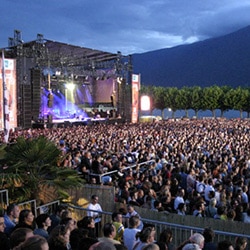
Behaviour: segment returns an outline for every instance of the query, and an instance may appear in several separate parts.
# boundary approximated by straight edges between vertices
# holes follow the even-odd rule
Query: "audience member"
[[[35,220],[37,227],[34,231],[35,236],[36,235],[39,235],[45,238],[46,239],[48,239],[49,235],[48,231],[47,231],[48,229],[51,225],[51,220],[49,215],[47,214],[42,214],[38,215],[35,219]]]
[[[211,228],[205,228],[203,232],[204,240],[204,246],[203,250],[215,250],[217,249],[217,245],[214,242],[215,233],[214,232]]]
[[[103,235],[105,236],[98,239],[99,242],[112,243],[113,245],[116,244],[120,244],[122,243],[114,239],[116,235],[116,230],[115,226],[111,223],[106,223],[105,225],[104,223],[103,230]]]
[[[95,227],[95,222],[93,218],[94,217],[89,216],[85,216],[85,217],[77,222],[77,227],[80,228],[84,229],[88,231],[88,237],[91,238],[95,239],[96,238]]]
[[[116,229],[116,235],[114,239],[120,241],[118,242],[123,242],[123,235],[124,231],[123,218],[122,213],[118,212],[114,212],[112,215],[113,226],[114,225]]]
[[[161,243],[163,243],[165,247],[165,249],[170,250],[175,250],[175,245],[173,243],[173,233],[171,229],[165,229],[160,233],[159,240],[157,242],[158,245],[158,242],[160,247]]]
[[[17,247],[16,246],[15,250],[49,250],[49,246],[47,240],[43,237],[39,235],[35,235],[31,237],[30,237],[22,243]]]
[[[5,227],[4,234],[5,232],[7,236],[10,237],[10,235],[16,225],[17,224],[20,212],[19,206],[16,204],[11,204],[7,207],[6,211],[6,215],[5,213],[4,218]]]
[[[11,249],[10,248],[10,244],[9,240],[4,232],[5,227],[4,216],[3,214],[0,214],[0,249],[7,250]]]
[[[125,217],[127,218],[127,223],[128,225],[129,218],[132,216],[137,216],[135,215],[139,216],[139,218],[141,217],[140,216],[136,210],[135,209],[133,205],[129,204],[127,207],[127,213]],[[140,220],[140,223],[137,228],[140,230],[142,230],[143,226],[143,222]]]
[[[102,208],[100,204],[98,203],[99,201],[99,199],[97,195],[92,195],[91,197],[91,201],[87,207],[88,210],[87,215],[93,217],[95,222],[95,227],[96,237],[99,237],[99,233],[101,225],[101,221],[102,213],[101,215],[102,209]]]
[[[70,230],[63,225],[59,225],[52,229],[48,239],[49,249],[58,250],[67,250],[71,249],[70,242]]]
[[[123,240],[124,244],[128,249],[129,250],[133,250],[134,245],[139,241],[136,237],[137,233],[140,232],[140,228],[139,230],[138,227],[140,223],[140,219],[138,215],[134,215],[129,218],[129,227],[127,228],[125,228],[123,235]]]
[[[15,247],[19,246],[19,245],[30,237],[34,236],[33,231],[32,229],[28,228],[17,228],[19,229],[15,229],[11,234],[10,239],[10,247],[11,249],[15,249]]]
[[[155,237],[156,231],[155,233],[155,228],[151,227],[144,227],[142,231],[137,233],[137,237],[139,238],[139,242],[137,242],[134,246],[133,250],[142,250],[143,248],[144,247],[151,243],[155,242]]]
[[[242,237],[238,236],[235,241],[235,250],[246,250],[247,248],[248,241],[246,237]]]
[[[14,229],[14,230],[18,228],[29,228],[33,230],[34,230],[35,226],[34,228],[34,216],[31,210],[27,209],[24,209],[20,211],[19,218],[18,222]]]
[[[234,248],[232,242],[231,242],[227,240],[221,240],[223,241],[219,241],[217,246],[217,250],[234,250]]]

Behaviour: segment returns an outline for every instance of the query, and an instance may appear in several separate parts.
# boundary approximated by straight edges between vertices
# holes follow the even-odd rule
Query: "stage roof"
[[[72,45],[51,40],[43,39],[42,41],[36,40],[30,42],[24,43],[20,43],[12,47],[7,48],[5,52],[7,56],[14,58],[21,56],[32,58],[35,58],[41,67],[47,65],[49,60],[52,67],[71,66],[84,66],[90,69],[106,68],[103,66],[105,62],[113,63],[117,61],[121,56],[120,51],[116,54],[93,49],[89,48],[79,47],[81,46]]]
[[[91,61],[95,61],[98,62],[103,61],[116,60],[117,58],[117,54],[115,54],[98,50],[87,48],[82,47],[68,44],[58,42],[49,40],[46,40],[45,45],[48,49],[49,53],[54,55],[57,54],[70,57],[87,59]]]

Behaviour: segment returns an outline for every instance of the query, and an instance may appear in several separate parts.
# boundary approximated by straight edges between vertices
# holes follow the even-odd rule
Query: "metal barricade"
[[[0,206],[2,209],[6,209],[9,204],[8,190],[6,189],[2,190],[0,190],[0,201],[1,205]]]
[[[156,241],[163,230],[167,228],[172,230],[173,234],[173,244],[176,246],[180,245],[180,244],[188,239],[194,233],[203,233],[204,229],[205,228],[187,226],[178,224],[171,223],[160,221],[152,220],[145,218],[141,218],[144,224],[152,224],[155,226],[157,234],[156,237]],[[236,238],[240,236],[248,238],[249,241],[250,239],[250,234],[239,234],[222,231],[213,229],[213,230],[215,234],[214,242],[217,243],[222,240],[226,239],[234,243]],[[88,210],[87,208],[71,205],[68,206],[73,210],[75,215],[75,219],[78,220],[82,219],[83,217],[87,215],[87,211],[94,211],[92,210]],[[104,211],[98,213],[102,214],[102,224],[103,225],[108,222],[112,222],[112,214],[113,213]]]
[[[112,176],[116,174],[118,174],[119,171],[118,170],[115,170],[101,174],[96,174],[92,173],[88,174],[91,176],[88,178],[94,177],[99,179],[99,183],[102,183],[102,177],[107,176]],[[155,160],[150,160],[145,162],[132,164],[124,168],[124,170],[132,169],[137,167],[141,168],[141,167],[155,162]]]

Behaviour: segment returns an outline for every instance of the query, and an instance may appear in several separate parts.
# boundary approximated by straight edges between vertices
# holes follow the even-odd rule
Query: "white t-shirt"
[[[137,232],[140,232],[140,230],[136,228],[125,228],[123,235],[123,240],[124,244],[128,249],[129,250],[133,250],[134,245],[139,241],[139,237],[136,241],[136,239],[135,235],[136,237]]]
[[[92,211],[88,211],[87,214],[87,216],[90,216],[94,218],[96,224],[97,223],[101,221],[101,218],[97,216],[101,216],[101,214],[97,212],[102,212],[102,209],[99,203],[95,204],[95,205],[91,203],[90,203],[87,208],[88,209],[98,211],[96,212]]]

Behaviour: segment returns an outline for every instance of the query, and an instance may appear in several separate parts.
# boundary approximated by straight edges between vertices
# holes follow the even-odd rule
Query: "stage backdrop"
[[[96,103],[107,103],[111,102],[111,99],[110,99],[114,89],[113,88],[113,83],[114,79],[110,78],[111,79],[102,80],[98,80],[96,84],[97,84],[96,91],[95,96],[96,94]]]
[[[7,89],[7,100],[9,112],[9,128],[16,128],[17,126],[17,101],[16,80],[16,60],[14,59],[6,59],[5,57],[4,62],[4,73],[5,81]],[[4,108],[3,97],[3,75],[2,68],[3,70],[2,60],[3,62],[2,57],[0,60],[0,71],[1,69],[0,78],[0,125],[0,129],[4,129],[4,121],[3,112]]]

